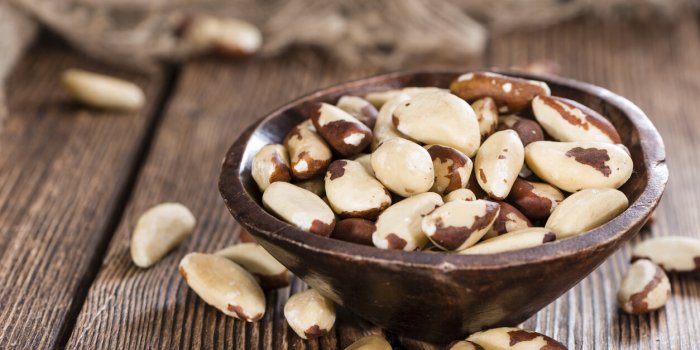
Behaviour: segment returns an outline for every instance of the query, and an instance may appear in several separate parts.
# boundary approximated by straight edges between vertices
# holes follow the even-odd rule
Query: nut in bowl
[[[510,103],[506,95],[510,91],[534,91],[529,99],[542,94],[566,98],[598,112],[615,127],[629,153],[629,166],[613,143],[600,148],[615,153],[614,165],[602,156],[591,156],[584,150],[592,148],[588,143],[557,147],[551,146],[551,135],[526,145],[524,161],[522,154],[510,155],[506,149],[523,150],[516,133],[503,132],[491,141],[485,137],[488,152],[483,152],[482,157],[497,157],[474,163],[474,172],[483,169],[484,176],[474,189],[464,181],[454,182],[472,190],[477,199],[495,203],[497,198],[513,204],[511,211],[529,201],[511,201],[509,194],[523,161],[527,162],[529,149],[534,149],[539,171],[551,165],[536,157],[541,148],[565,156],[574,148],[577,156],[600,176],[595,186],[610,186],[609,191],[619,191],[629,204],[610,218],[604,213],[585,219],[594,226],[583,225],[586,231],[552,240],[554,235],[543,232],[542,239],[534,239],[537,227],[544,227],[550,212],[554,215],[555,203],[551,201],[547,210],[537,209],[537,218],[531,218],[534,234],[505,231],[497,246],[516,249],[483,249],[494,254],[457,254],[462,250],[480,246],[471,234],[482,235],[481,242],[493,238],[486,234],[493,224],[493,215],[485,215],[485,210],[494,206],[450,204],[454,208],[469,208],[473,219],[463,220],[453,216],[448,220],[465,225],[455,230],[445,227],[436,219],[451,217],[444,208],[422,225],[423,216],[456,201],[464,201],[458,196],[432,192],[435,170],[431,156],[422,146],[435,143],[434,136],[406,127],[420,122],[421,111],[433,109],[433,104],[422,96],[414,110],[405,105],[421,92],[414,87],[430,87],[430,93],[451,109],[472,108],[469,103],[488,96],[490,89],[471,91],[467,79],[459,80],[457,96],[470,99],[463,104],[443,94],[465,71],[419,71],[387,74],[351,82],[320,90],[279,108],[245,131],[228,151],[221,172],[219,186],[224,201],[232,214],[277,260],[327,298],[379,326],[418,339],[441,342],[457,339],[486,328],[515,325],[525,320],[568,290],[596,268],[621,245],[636,234],[659,202],[668,177],[663,143],[657,131],[642,111],[629,101],[603,88],[563,78],[501,72],[497,82],[503,86],[494,98],[502,113],[528,113],[529,104],[519,100]],[[262,204],[262,194],[251,174],[253,160],[260,149],[267,144],[282,144],[291,130],[302,128],[315,132],[307,121],[317,103],[336,104],[342,96],[360,96],[390,90],[387,101],[371,100],[379,109],[374,136],[384,138],[361,151],[381,150],[386,143],[402,152],[410,152],[403,160],[390,159],[392,152],[382,155],[386,160],[382,162],[369,155],[374,175],[367,171],[363,178],[376,178],[391,194],[391,204],[387,207],[386,192],[374,189],[383,204],[372,206],[379,210],[373,243],[382,242],[382,249],[335,239],[335,234],[313,234],[287,222],[301,222],[308,227],[334,224],[346,217],[336,211],[336,221],[332,222],[325,205],[318,215],[268,212]],[[422,227],[441,228],[444,236],[449,234],[454,252],[416,251],[430,242]],[[464,146],[451,135],[446,140],[468,158],[477,155],[480,144],[479,124],[470,121],[470,128],[477,129]],[[386,169],[381,166],[410,166],[421,176],[418,183],[407,183],[399,169]],[[404,212],[413,216],[400,225],[390,223],[386,218]],[[472,111],[461,113],[452,123],[477,117]],[[574,179],[558,180],[569,189],[581,185]],[[332,158],[322,158],[325,165],[342,158],[336,150]],[[384,107],[397,108],[401,105],[399,119]],[[528,181],[556,186],[543,179],[528,177]],[[570,194],[562,188],[562,198],[553,199],[564,203]],[[412,133],[412,137],[402,135],[396,124]],[[361,219],[373,222],[377,211]],[[614,188],[629,172],[629,177],[618,189]],[[507,185],[489,186],[489,181],[499,181]],[[329,176],[315,168],[316,177]],[[609,171],[615,178],[610,180],[602,173]],[[384,230],[389,226],[398,227],[396,232]],[[350,173],[363,171],[358,165]],[[492,191],[495,198],[483,198]]]

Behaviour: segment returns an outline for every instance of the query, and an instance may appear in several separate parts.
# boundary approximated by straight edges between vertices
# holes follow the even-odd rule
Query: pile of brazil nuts
[[[316,103],[311,106],[308,119],[293,128],[280,143],[264,145],[252,160],[251,174],[262,193],[262,202],[267,210],[287,222],[311,233],[383,249],[438,251],[465,254],[491,254],[536,246],[582,233],[608,222],[627,208],[629,199],[618,189],[631,177],[633,162],[616,129],[604,116],[579,102],[551,95],[547,83],[486,72],[474,72],[461,75],[446,89],[434,87],[411,87],[370,93],[364,96],[342,96],[334,103]]]

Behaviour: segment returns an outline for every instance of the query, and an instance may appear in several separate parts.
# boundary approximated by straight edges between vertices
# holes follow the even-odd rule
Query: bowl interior
[[[270,143],[281,143],[288,131],[293,127],[307,118],[311,102],[324,102],[335,103],[341,95],[363,95],[369,92],[412,86],[433,86],[447,88],[452,80],[467,71],[423,71],[393,73],[363,79],[323,89],[294,101],[274,111],[244,132],[229,150],[223,166],[220,181],[220,189],[226,203],[234,216],[249,229],[316,250],[327,250],[350,259],[367,258],[389,261],[396,264],[440,265],[446,263],[462,269],[496,269],[507,265],[522,264],[556,258],[592,249],[599,245],[619,238],[628,230],[646,219],[658,202],[668,177],[662,140],[653,125],[640,109],[629,101],[605,89],[589,84],[554,76],[540,76],[509,72],[500,73],[531,79],[541,80],[548,83],[554,95],[573,99],[599,112],[610,120],[618,130],[634,161],[634,171],[631,178],[620,190],[625,193],[630,202],[630,208],[609,222],[586,233],[537,247],[492,255],[467,255],[437,254],[384,250],[309,234],[282,221],[263,209],[261,203],[261,194],[251,176],[250,169],[252,158],[261,147]]]

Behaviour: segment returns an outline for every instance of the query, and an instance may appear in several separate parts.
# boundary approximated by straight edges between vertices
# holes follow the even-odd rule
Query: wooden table
[[[12,75],[8,87],[9,115],[0,132],[0,348],[148,349],[153,348],[289,348],[330,349],[343,348],[362,335],[383,332],[341,310],[335,331],[318,340],[303,342],[287,328],[280,309],[289,295],[306,287],[297,280],[291,287],[268,293],[268,313],[260,323],[248,324],[226,317],[205,304],[185,285],[176,270],[181,257],[191,251],[210,252],[237,242],[237,226],[226,210],[216,188],[221,159],[229,145],[250,122],[289,99],[330,84],[379,72],[378,67],[347,68],[304,50],[277,59],[226,61],[205,58],[146,76],[119,71],[87,60],[64,46],[43,41],[28,53]],[[652,229],[641,233],[638,238],[675,234],[700,236],[700,187],[697,182],[700,154],[700,19],[690,14],[673,23],[635,24],[605,24],[583,18],[554,28],[493,36],[483,56],[464,61],[459,67],[507,67],[542,60],[558,61],[564,75],[601,85],[630,98],[645,110],[665,138],[671,179]],[[615,299],[618,284],[628,265],[629,247],[625,247],[574,288],[523,325],[554,337],[572,349],[685,349],[700,348],[700,280],[687,276],[672,276],[673,297],[664,310],[640,317],[619,313]],[[130,232],[139,213],[162,201],[180,201],[192,209],[199,221],[193,236],[150,270],[142,270],[132,265],[128,250]],[[148,106],[139,113],[124,115],[98,112],[73,105],[59,86],[61,70],[77,66],[131,79],[147,90]],[[433,346],[385,333],[397,348],[428,348]]]

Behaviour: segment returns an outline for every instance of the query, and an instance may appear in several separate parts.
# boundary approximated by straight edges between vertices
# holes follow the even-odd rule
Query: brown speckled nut
[[[288,299],[284,307],[284,316],[288,324],[297,335],[303,339],[311,339],[320,337],[328,333],[332,328],[335,322],[336,317],[335,304],[312,288],[305,291],[295,294]]]
[[[610,122],[597,112],[575,101],[559,97],[551,96],[537,96],[532,103],[534,114],[538,121],[550,136],[557,140],[566,142],[573,141],[587,141],[604,142],[616,144],[620,144],[622,141],[615,127]]]
[[[500,328],[496,328],[472,334],[466,339],[478,344],[488,350],[493,349],[525,349],[548,350],[568,350],[564,345],[545,335],[535,332],[517,328],[504,327]]]
[[[473,165],[471,159],[461,152],[453,148],[440,145],[427,145],[425,147],[431,157],[435,174],[435,180],[431,190],[439,194],[449,193],[460,188],[464,188],[467,184],[472,171]]]
[[[424,216],[421,222],[422,231],[435,245],[447,250],[459,250],[464,249],[476,243],[486,234],[493,224],[499,212],[499,207],[498,203],[483,200],[467,201],[456,200],[447,203]]]
[[[633,263],[623,279],[618,295],[618,301],[621,307],[626,313],[635,314],[642,314],[663,307],[669,298],[671,293],[671,287],[668,278],[661,268],[649,260],[645,259],[640,259]]]
[[[314,131],[309,128],[304,122],[292,129],[287,135],[284,140],[284,144],[289,153],[292,174],[295,179],[304,180],[320,176],[324,173],[332,158],[332,154],[330,149],[323,139]]]
[[[534,121],[514,115],[507,115],[499,118],[497,129],[497,131],[512,130],[516,132],[521,140],[524,146],[536,141],[544,141],[544,134],[542,129],[538,123]]]
[[[470,102],[485,97],[489,97],[493,98],[502,114],[519,112],[529,106],[531,100],[538,95],[550,95],[550,90],[546,83],[540,81],[536,81],[517,78],[489,72],[475,72],[464,74],[460,76],[450,84],[450,92]]]
[[[547,219],[561,201],[565,198],[562,192],[549,184],[532,182],[518,178],[515,181],[507,200],[517,208],[527,217],[532,220],[543,220]]]
[[[514,207],[504,202],[497,202],[500,207],[499,213],[491,229],[487,234],[488,237],[491,237],[527,228],[533,226],[526,216]]]
[[[372,142],[372,131],[364,124],[345,111],[337,107],[327,103],[315,103],[311,109],[310,118],[318,132],[331,146],[334,150],[344,156],[350,156],[359,153],[367,147]]]

